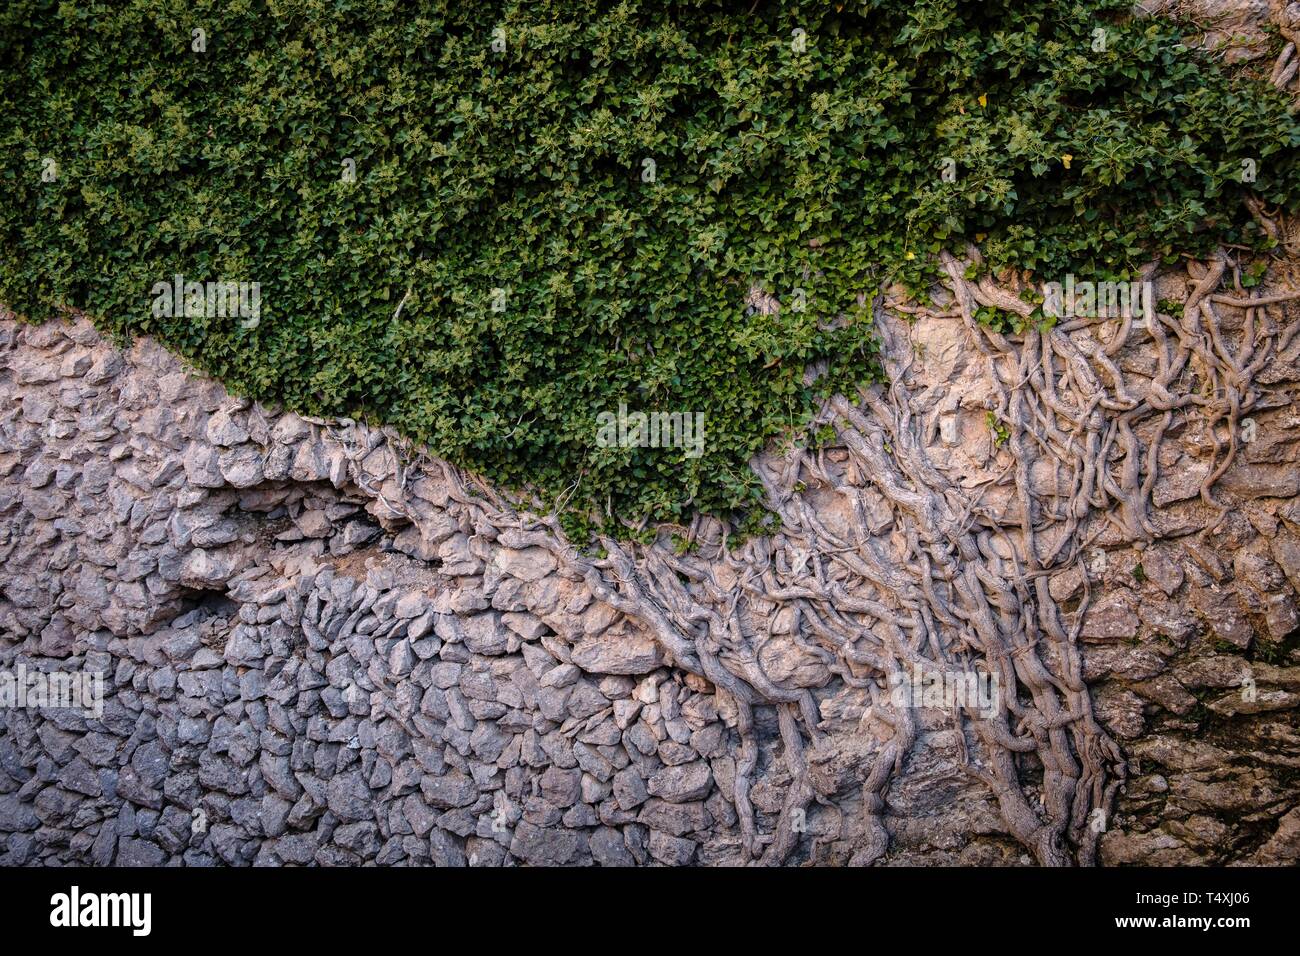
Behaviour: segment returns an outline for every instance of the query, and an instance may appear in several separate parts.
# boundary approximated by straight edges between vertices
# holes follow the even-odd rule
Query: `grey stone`
[[[327,801],[328,808],[342,820],[351,821],[360,821],[372,819],[374,814],[371,791],[360,773],[354,771],[334,775],[329,781],[326,787]]]
[[[650,834],[648,847],[650,855],[659,862],[668,866],[686,866],[693,860],[697,845],[695,841],[678,837],[653,829]]]
[[[563,770],[552,766],[541,775],[540,785],[542,796],[554,806],[562,808],[569,807],[579,800],[582,773],[576,769]]]
[[[632,810],[646,801],[649,795],[645,782],[635,768],[629,766],[615,774],[612,781],[613,793],[620,809],[627,811]]]
[[[522,819],[515,827],[509,848],[512,855],[531,865],[542,866],[553,866],[572,865],[582,862],[583,855],[589,852],[586,836],[584,832],[557,828],[543,828]]]
[[[425,799],[431,806],[441,809],[447,809],[468,806],[476,800],[478,791],[469,777],[461,772],[452,772],[439,776],[427,775],[422,778],[420,787]]]
[[[506,653],[509,647],[509,634],[502,624],[499,613],[494,611],[482,614],[476,614],[464,621],[463,628],[465,645],[473,653],[492,656]]]

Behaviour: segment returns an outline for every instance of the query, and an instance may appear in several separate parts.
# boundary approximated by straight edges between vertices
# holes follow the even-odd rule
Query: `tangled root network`
[[[1079,635],[1091,591],[1085,553],[1107,530],[1137,544],[1160,537],[1150,506],[1162,439],[1180,417],[1204,416],[1215,445],[1214,462],[1199,491],[1204,502],[1220,510],[1212,488],[1237,454],[1241,419],[1257,405],[1256,374],[1300,333],[1300,323],[1280,323],[1282,305],[1300,294],[1267,295],[1244,289],[1227,253],[1187,265],[1190,280],[1180,315],[1163,314],[1149,300],[1142,315],[1065,320],[1050,328],[1006,336],[975,322],[976,308],[991,307],[1028,317],[1032,308],[1009,286],[965,278],[983,264],[972,247],[963,258],[942,256],[949,286],[940,306],[909,305],[880,292],[874,302],[890,384],[826,401],[812,427],[834,426],[836,451],[800,449],[755,462],[780,528],[731,548],[722,522],[699,517],[686,532],[690,549],[603,540],[604,557],[591,558],[566,545],[555,519],[529,516],[485,485],[471,491],[450,467],[456,502],[511,547],[543,546],[558,557],[565,574],[585,579],[595,595],[644,625],[673,665],[708,680],[734,706],[741,742],[734,793],[744,851],[749,860],[778,865],[794,851],[809,804],[831,796],[816,774],[819,712],[812,690],[770,678],[758,654],[778,618],[788,621],[795,640],[848,686],[865,691],[886,738],[862,781],[862,818],[852,864],[871,864],[889,849],[883,814],[886,792],[920,737],[915,711],[890,692],[911,672],[979,674],[999,688],[991,708],[963,702],[949,709],[964,768],[994,792],[1006,827],[1042,865],[1094,864],[1097,853],[1097,814],[1109,814],[1126,773],[1126,758],[1096,718],[1082,671]],[[992,412],[1011,458],[1001,474],[971,489],[947,479],[927,454],[934,400],[908,380],[913,355],[887,317],[898,312],[961,320],[969,348],[995,386]],[[773,832],[760,832],[749,793],[759,755],[754,713],[775,707],[790,785]],[[1082,603],[1067,615],[1048,591],[1049,576],[1073,569],[1084,579]],[[1155,374],[1125,377],[1116,354],[1131,342],[1155,350]],[[839,531],[826,525],[808,499],[815,494],[839,496],[854,516]],[[1012,487],[1008,507],[992,508],[986,500],[991,485]]]

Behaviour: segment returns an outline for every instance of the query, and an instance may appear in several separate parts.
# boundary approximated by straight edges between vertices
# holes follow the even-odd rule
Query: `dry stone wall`
[[[0,669],[104,674],[102,713],[36,706],[0,709],[0,862],[9,864],[182,865],[711,865],[743,862],[735,802],[740,743],[735,706],[706,679],[676,667],[648,625],[614,608],[597,582],[517,530],[493,526],[474,503],[491,491],[360,422],[311,420],[237,400],[147,339],[121,352],[81,320],[30,326],[0,319]],[[1129,778],[1101,842],[1102,863],[1294,863],[1300,854],[1300,675],[1296,647],[1300,574],[1300,418],[1291,402],[1300,373],[1290,353],[1269,370],[1272,399],[1259,418],[1260,435],[1223,480],[1243,504],[1215,524],[1196,500],[1209,438],[1190,423],[1166,441],[1167,468],[1154,496],[1165,537],[1140,549],[1119,539],[1097,542],[1106,555],[1082,629],[1085,671],[1099,718],[1129,758]],[[809,759],[817,797],[800,821],[788,863],[844,864],[861,843],[862,781],[885,739],[874,731],[869,695],[846,682],[785,621],[773,620],[757,653],[772,680],[813,691],[821,742]],[[885,793],[886,863],[1028,864],[984,785],[961,768],[961,746],[941,708],[921,709],[917,745]],[[945,468],[978,474],[1001,466],[980,427],[979,369],[963,358],[958,323],[927,319],[907,330],[957,427]],[[769,839],[791,783],[776,712],[755,707],[757,754],[747,799]],[[1086,585],[1066,572],[1052,579],[1053,596],[1070,608]],[[828,498],[823,520],[839,521]]]

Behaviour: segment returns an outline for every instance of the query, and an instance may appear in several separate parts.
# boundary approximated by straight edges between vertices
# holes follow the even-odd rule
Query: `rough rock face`
[[[703,865],[741,862],[734,787],[739,750],[736,709],[707,680],[674,667],[645,624],[616,609],[532,538],[491,526],[457,473],[364,424],[308,420],[236,400],[148,340],[117,352],[84,321],[27,326],[0,320],[0,670],[103,673],[102,713],[37,706],[0,709],[0,864],[172,864]],[[1091,603],[1081,622],[1085,672],[1100,719],[1128,756],[1130,777],[1100,845],[1102,863],[1295,863],[1300,856],[1300,670],[1296,640],[1300,618],[1300,418],[1294,408],[1299,342],[1268,371],[1272,395],[1251,442],[1222,481],[1242,504],[1219,519],[1198,501],[1199,460],[1213,439],[1191,423],[1172,431],[1154,498],[1164,537],[1140,550],[1118,538],[1095,543]],[[941,707],[920,709],[918,745],[885,793],[886,863],[1028,864],[983,783],[961,770],[960,746]],[[882,746],[868,699],[793,635],[778,613],[758,654],[771,678],[814,691],[823,740],[810,758],[820,800],[809,808],[789,862],[846,863],[855,845],[865,769]],[[955,418],[933,438],[952,447],[944,467],[973,476],[1001,466],[983,424],[977,364],[965,360],[956,322],[924,319],[909,330],[925,373],[949,389],[938,412]],[[791,783],[775,713],[756,707],[757,763],[748,797],[762,831],[771,831]],[[1051,579],[1053,597],[1075,609],[1085,582],[1067,571]]]

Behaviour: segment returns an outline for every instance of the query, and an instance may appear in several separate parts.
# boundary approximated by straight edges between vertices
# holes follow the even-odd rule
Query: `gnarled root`
[[[707,679],[733,704],[740,744],[733,791],[741,844],[747,859],[777,865],[798,848],[810,804],[820,798],[809,769],[807,744],[818,745],[820,716],[813,689],[770,678],[759,654],[778,609],[789,609],[793,640],[843,684],[868,694],[873,727],[886,727],[862,784],[863,809],[853,863],[868,864],[886,854],[885,795],[919,736],[919,715],[892,691],[917,671],[987,676],[998,690],[990,709],[964,699],[950,711],[967,770],[992,789],[1008,830],[1044,865],[1093,864],[1102,824],[1126,775],[1123,754],[1094,716],[1077,644],[1087,599],[1069,625],[1047,587],[1051,575],[1076,567],[1088,585],[1082,551],[1104,531],[1118,529],[1123,540],[1146,541],[1159,535],[1150,507],[1163,437],[1177,417],[1204,415],[1216,457],[1200,491],[1205,502],[1238,451],[1238,422],[1255,406],[1254,376],[1292,340],[1270,313],[1289,298],[1216,294],[1231,266],[1223,252],[1208,262],[1189,264],[1191,287],[1180,316],[1160,315],[1149,302],[1145,315],[1065,321],[1054,328],[1007,337],[977,324],[973,308],[981,303],[1029,315],[1017,292],[966,279],[967,262],[943,255],[954,300],[945,315],[960,316],[972,350],[988,371],[1011,462],[990,484],[1010,486],[1003,508],[984,503],[988,486],[958,487],[928,458],[925,398],[909,388],[910,351],[892,342],[888,323],[881,323],[890,386],[828,401],[815,424],[830,423],[838,434],[838,451],[797,449],[780,460],[755,462],[780,529],[732,550],[718,521],[697,520],[687,532],[695,553],[675,554],[667,545],[633,546],[604,539],[605,557],[591,558],[565,545],[554,518],[524,517],[490,489],[454,496],[465,507],[484,512],[508,547],[543,546],[558,556],[566,573],[585,579],[596,596],[645,626],[674,666]],[[760,753],[754,711],[774,706],[790,781],[774,830],[763,834],[749,794]],[[1145,334],[1157,356],[1153,375],[1127,377],[1116,357],[1129,342]],[[855,519],[850,529],[831,527],[811,501],[813,490],[849,503]],[[1244,326],[1232,343],[1218,308],[1244,308]],[[869,534],[868,499],[887,510],[886,534]],[[1036,474],[1052,474],[1050,491]]]

